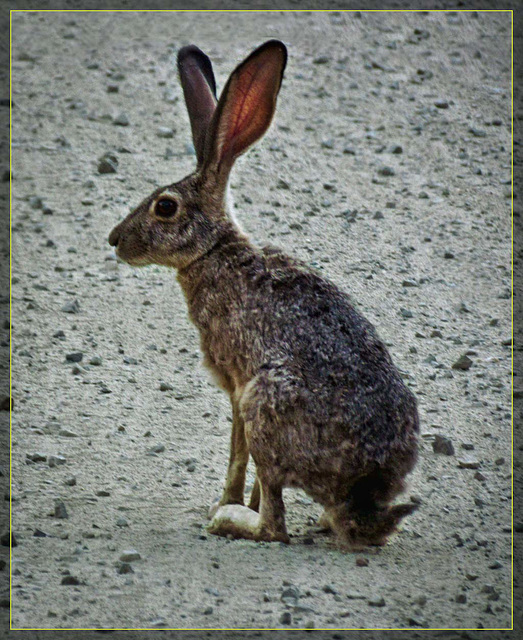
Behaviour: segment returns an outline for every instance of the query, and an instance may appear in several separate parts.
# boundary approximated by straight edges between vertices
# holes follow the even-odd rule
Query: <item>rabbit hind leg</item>
[[[249,508],[255,511],[259,511],[261,495],[260,486],[259,480],[257,474],[254,482],[251,492],[249,503]]]

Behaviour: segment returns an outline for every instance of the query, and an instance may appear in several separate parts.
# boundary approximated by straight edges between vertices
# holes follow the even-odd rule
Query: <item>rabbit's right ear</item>
[[[193,141],[199,166],[203,163],[203,158],[206,133],[217,104],[215,79],[210,59],[195,45],[188,45],[179,50],[177,58],[178,70],[191,125]]]
[[[203,170],[218,174],[224,182],[236,158],[243,153],[263,135],[268,128],[275,112],[277,95],[280,89],[287,58],[287,51],[284,44],[277,40],[269,40],[252,52],[232,73],[222,92],[207,133],[203,166]]]

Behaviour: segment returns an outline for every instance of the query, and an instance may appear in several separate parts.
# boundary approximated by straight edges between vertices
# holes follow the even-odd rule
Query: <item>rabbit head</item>
[[[182,269],[212,249],[223,235],[231,232],[234,225],[226,209],[226,192],[229,175],[235,160],[262,136],[268,128],[273,117],[287,59],[286,47],[281,41],[270,40],[253,51],[231,74],[218,101],[216,97],[216,84],[210,60],[200,49],[193,45],[183,47],[178,54],[178,70],[188,111],[197,161],[196,171],[179,182],[158,189],[146,199],[110,232],[109,243],[115,247],[118,257],[132,265],[140,266],[154,263]]]

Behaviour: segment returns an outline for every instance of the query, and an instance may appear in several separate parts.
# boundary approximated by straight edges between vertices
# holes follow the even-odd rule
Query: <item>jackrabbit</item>
[[[290,542],[285,526],[282,488],[299,487],[325,508],[321,523],[335,532],[342,547],[357,548],[367,544],[383,545],[403,517],[416,509],[413,503],[391,506],[394,497],[404,490],[404,477],[416,464],[418,441],[418,416],[415,397],[406,386],[372,325],[353,308],[347,295],[312,269],[275,248],[254,246],[233,220],[225,205],[228,178],[234,161],[265,133],[272,119],[288,56],[284,43],[271,39],[252,52],[231,74],[218,101],[211,60],[195,45],[183,47],[178,54],[178,69],[189,115],[197,161],[196,171],[179,182],[158,189],[111,231],[109,241],[121,259],[132,265],[158,264],[174,267],[188,304],[190,318],[199,330],[205,363],[232,401],[233,422],[229,464],[224,491],[208,526],[211,533],[258,540]],[[256,480],[248,507],[244,506],[245,473],[250,453],[256,465]]]

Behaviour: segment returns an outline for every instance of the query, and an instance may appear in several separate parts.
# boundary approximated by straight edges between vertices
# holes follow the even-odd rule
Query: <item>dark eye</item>
[[[158,201],[156,205],[155,212],[159,217],[167,218],[172,217],[176,213],[177,209],[177,204],[175,201],[168,199],[163,199]]]

